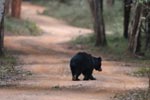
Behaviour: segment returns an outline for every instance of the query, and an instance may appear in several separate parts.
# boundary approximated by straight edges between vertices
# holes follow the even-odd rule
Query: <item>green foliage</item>
[[[150,76],[150,67],[144,67],[142,68],[138,71],[136,73],[141,75],[144,76]]]
[[[94,34],[89,34],[91,35],[83,36],[78,36],[77,38],[73,39],[72,43],[77,45],[82,45],[87,47],[91,49],[91,51],[97,51],[107,56],[109,56],[109,58],[111,58],[115,60],[118,60],[123,59],[126,54],[125,51],[126,53],[127,44],[127,40],[122,37],[119,35],[107,35],[107,38],[108,46],[102,48],[100,47],[95,47],[95,38]]]
[[[5,64],[11,65],[12,63],[12,65],[16,64],[16,60],[13,56],[9,55],[3,55],[5,56],[0,56],[0,65],[7,65]]]
[[[149,81],[148,86],[149,84],[149,93],[150,91],[150,66],[148,67],[144,67],[140,69],[136,72],[135,71],[135,75],[141,76],[145,76],[148,77]]]
[[[14,34],[15,35],[39,35],[41,31],[37,26],[36,24],[32,22],[27,20],[23,20],[15,19],[10,17],[6,17],[5,20],[5,27],[6,29],[5,30]]]
[[[122,6],[123,1],[121,0],[115,0],[115,3],[113,7],[111,8],[107,6],[106,1],[104,4],[104,14],[105,22],[106,24],[105,23],[106,27],[107,33],[110,32],[115,35],[122,34],[123,32],[123,4]]]
[[[73,39],[72,42],[74,44],[85,45],[94,46],[95,40],[95,36],[92,34],[90,34],[85,36],[81,35]]]
[[[149,3],[150,1],[150,0],[137,0],[138,3]]]
[[[108,45],[110,49],[110,51],[112,51],[117,54],[121,55],[121,54],[125,53],[125,51],[127,48],[127,40],[123,38],[123,37],[118,34],[119,35],[115,34],[117,35],[108,35],[107,37],[108,41]]]
[[[53,1],[53,0],[31,0],[32,3],[34,3],[34,4],[39,4],[39,5],[47,5],[47,3],[49,3],[49,1]],[[47,3],[46,2],[47,2]]]
[[[139,76],[144,76],[149,78],[149,83],[150,81],[150,67],[143,67],[141,68],[137,71],[134,73],[134,75]],[[148,84],[150,85],[150,83]],[[149,87],[150,87],[150,86],[149,86]]]
[[[57,90],[61,90],[63,88],[58,85],[55,86],[54,86],[50,89]]]
[[[13,57],[9,55],[5,55],[5,56],[0,57],[0,82],[3,80],[7,80],[8,78],[8,81],[10,77],[15,74],[15,71],[14,66],[16,63],[16,59]]]

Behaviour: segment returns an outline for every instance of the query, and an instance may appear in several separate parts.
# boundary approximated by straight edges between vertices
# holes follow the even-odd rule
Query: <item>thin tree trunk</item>
[[[10,10],[10,8],[11,0],[5,0],[5,15],[9,14]]]
[[[150,46],[150,18],[147,18],[146,21],[146,26],[145,24],[146,28],[146,37],[145,46],[145,50],[147,50]]]
[[[105,30],[105,25],[103,15],[103,0],[89,0],[89,2],[91,10],[94,20],[94,30],[96,34],[96,41],[95,45],[98,46],[103,46],[107,45],[106,41]]]
[[[4,41],[3,43],[4,39],[4,13],[5,11],[4,6],[5,0],[1,0],[0,3],[0,56],[4,55],[3,54],[4,46]]]
[[[12,13],[11,11],[11,16],[16,18],[20,18],[21,14],[21,6],[22,0],[12,0],[12,6],[11,4],[12,11],[11,9]]]
[[[148,86],[148,90],[150,92],[150,72],[149,71],[147,72],[147,76],[148,76],[148,84],[149,86]],[[149,69],[148,69],[149,70]]]
[[[125,38],[127,39],[128,37],[128,30],[130,19],[131,6],[132,0],[124,0],[124,33],[123,33]]]
[[[133,18],[131,22],[129,33],[129,44],[128,48],[129,52],[133,53],[131,54],[136,54],[140,52],[140,31],[141,21],[142,9],[142,5],[137,3],[135,6],[135,9]]]

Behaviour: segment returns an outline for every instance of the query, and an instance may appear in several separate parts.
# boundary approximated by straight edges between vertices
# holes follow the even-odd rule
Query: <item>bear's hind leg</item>
[[[73,64],[70,65],[72,76],[72,81],[79,81],[78,76],[79,76],[77,72],[76,66],[73,66]]]
[[[74,75],[72,78],[73,81],[78,81],[81,80],[77,77],[80,75]]]
[[[94,78],[92,74],[90,77],[90,80],[96,80],[95,76]]]
[[[72,80],[75,81],[76,81],[76,75],[72,75]]]
[[[72,77],[72,80],[75,81],[79,81],[81,79],[77,78],[80,76],[81,72],[79,72],[75,73]]]
[[[80,76],[81,72],[77,72],[75,76],[75,81],[79,81],[81,79],[77,78]]]
[[[96,80],[92,75],[92,71],[85,71],[83,72],[84,78],[83,80]]]

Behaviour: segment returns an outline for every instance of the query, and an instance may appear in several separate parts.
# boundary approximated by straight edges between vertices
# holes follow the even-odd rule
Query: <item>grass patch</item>
[[[61,89],[63,88],[58,85],[54,86],[50,89],[55,90],[63,90]]]
[[[0,65],[7,65],[5,64],[11,65],[15,65],[16,63],[16,59],[12,56],[9,54],[7,54],[3,56],[0,56]]]
[[[115,95],[113,100],[150,100],[150,91],[146,90],[137,89],[139,90],[134,90],[128,91],[122,94],[119,94]]]
[[[75,1],[71,1],[70,4],[61,3],[54,1],[56,2],[51,2],[49,6],[47,8],[43,13],[43,14],[54,17],[65,20],[66,21],[70,24],[75,26],[82,27],[91,28],[93,25],[92,24],[90,11],[87,3],[86,0],[73,0]]]
[[[72,38],[71,44],[72,44],[75,45],[73,44],[81,45],[94,46],[95,40],[95,36],[92,34],[88,35],[85,36],[81,35],[73,39]]]
[[[142,77],[148,77],[149,76],[150,78],[150,66],[146,67],[141,67],[138,71],[134,72],[134,75],[138,76],[139,78],[139,76]]]
[[[12,75],[13,77],[15,73],[16,75],[16,69],[15,71],[14,65],[16,64],[16,60],[13,56],[9,55],[4,55],[6,56],[1,56],[0,59],[0,83],[4,81],[10,80],[12,77]]]
[[[38,35],[42,32],[41,31],[37,26],[36,24],[30,21],[26,20],[22,20],[9,17],[6,17],[5,20],[5,29],[7,32],[11,32],[13,36],[14,35],[35,35],[33,36]]]
[[[3,86],[11,84],[17,80],[22,79],[26,78],[25,77],[25,76],[30,75],[31,75],[31,73],[27,71],[24,71],[21,67],[17,66],[19,67],[16,66],[17,64],[16,58],[12,56],[12,55],[7,52],[7,54],[4,54],[6,55],[0,57],[0,86]]]
[[[148,80],[149,90],[149,95],[150,93],[150,66],[146,67],[143,67],[141,68],[136,72],[133,74],[137,76],[142,76],[147,77],[149,81]]]
[[[119,34],[122,35],[123,33],[123,5],[121,4],[123,4],[122,0],[115,0],[115,3],[113,7],[111,8],[107,6],[106,2],[104,2],[104,18],[107,32],[110,32],[115,35],[115,34]]]

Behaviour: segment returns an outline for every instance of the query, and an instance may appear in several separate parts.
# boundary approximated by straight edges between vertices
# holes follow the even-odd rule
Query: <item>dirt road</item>
[[[54,18],[46,17],[37,13],[44,11],[44,8],[37,6],[32,5],[25,3],[27,4],[23,4],[22,18],[31,20],[36,23],[43,30],[43,34],[40,36],[16,36],[18,37],[12,36],[7,36],[5,39],[5,46],[9,49],[13,51],[20,60],[20,66],[23,66],[24,69],[31,71],[33,75],[28,77],[26,80],[21,80],[17,86],[8,87],[0,88],[0,100],[111,100],[111,99],[115,93],[130,89],[137,88],[142,88],[146,86],[146,79],[129,76],[126,73],[133,71],[134,69],[130,67],[125,66],[121,63],[117,62],[113,62],[103,61],[103,72],[94,72],[94,74],[97,79],[96,81],[81,81],[75,82],[71,81],[71,75],[69,67],[69,60],[73,54],[77,52],[76,50],[72,50],[65,45],[65,41],[66,42],[75,37],[81,34],[91,33],[91,30],[78,28],[67,25],[66,23],[60,20]]]

